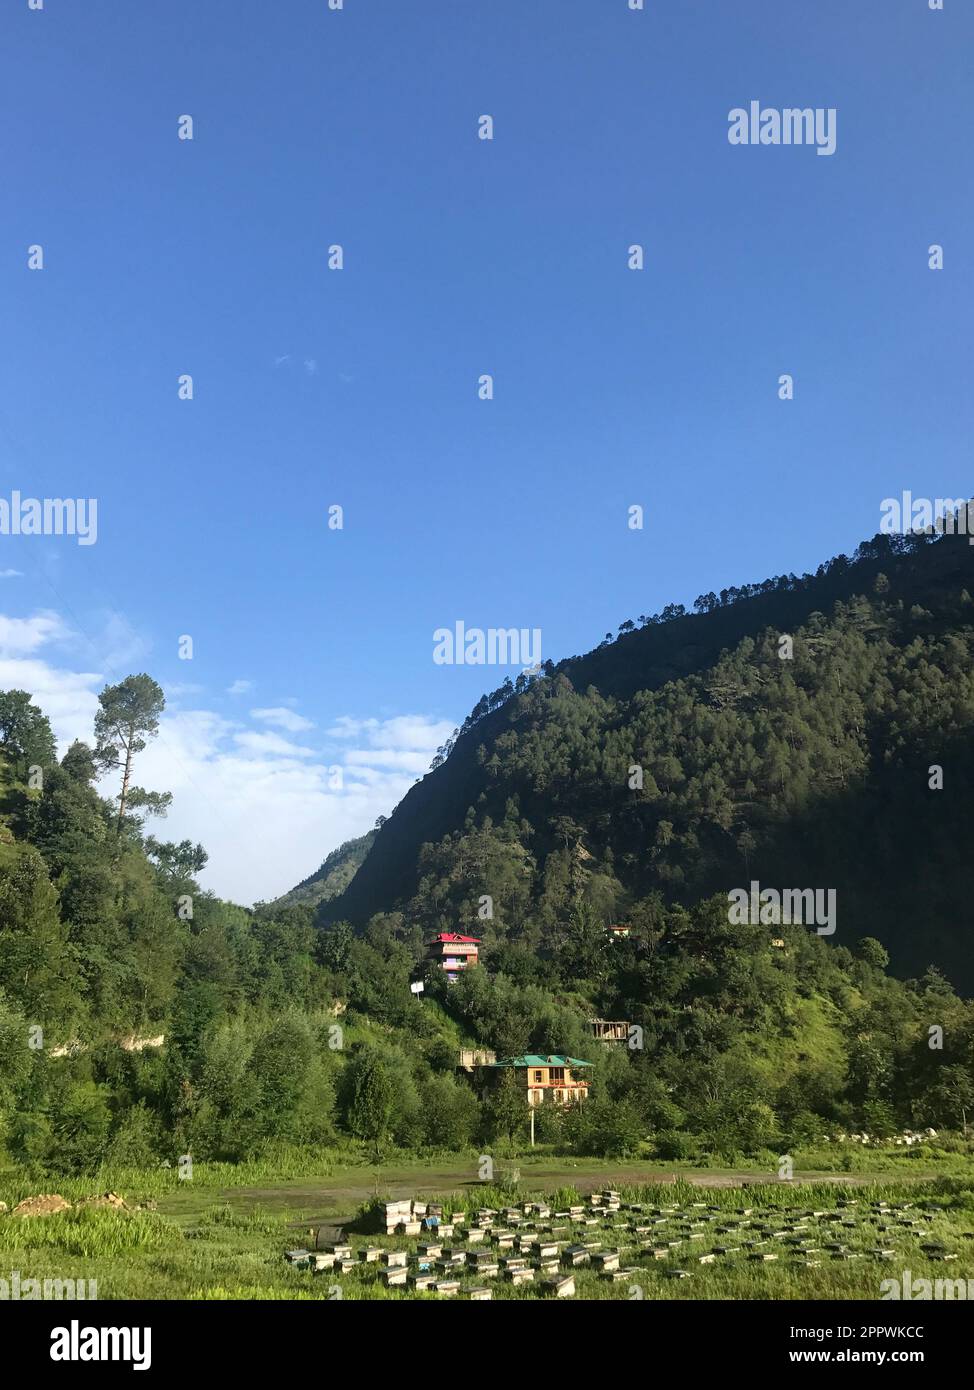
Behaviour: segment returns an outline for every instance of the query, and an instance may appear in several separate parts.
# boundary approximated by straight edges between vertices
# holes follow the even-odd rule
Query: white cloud
[[[281,707],[254,709],[250,711],[251,717],[262,722],[271,724],[293,733],[306,731],[315,727],[313,721],[299,715],[289,708]]]
[[[298,746],[278,734],[265,731],[256,732],[250,731],[233,735],[238,746],[246,751],[270,754],[291,758],[314,757],[314,749]]]
[[[14,569],[8,569],[0,571],[0,579],[4,579],[16,577],[23,577],[23,573]]]
[[[159,736],[139,757],[140,770],[144,762],[161,765],[169,779],[168,785],[152,786],[154,790],[183,790],[195,787],[194,776],[211,757],[221,742],[231,737],[239,726],[212,711],[196,710],[174,712],[166,711],[161,719]],[[202,782],[199,787],[201,795],[206,791]]]
[[[429,768],[431,757],[429,750],[412,751],[404,749],[362,749],[352,748],[345,753],[345,760],[348,765],[355,766],[399,768],[417,775],[425,773]]]
[[[236,696],[248,693],[254,688],[254,684],[251,680],[237,679],[227,689],[227,695]]]
[[[155,823],[158,838],[200,840],[211,856],[202,880],[211,890],[241,903],[272,899],[306,877],[333,847],[372,828],[378,815],[390,812],[429,764],[428,749],[351,749],[328,758],[268,731],[251,731],[207,711],[165,713],[158,738],[138,757],[138,784],[157,791],[172,790],[175,798],[167,821]],[[442,726],[422,716],[407,716],[407,723],[427,733]],[[380,730],[388,721],[351,719],[350,724]],[[335,787],[335,767],[342,769],[341,786]]]
[[[338,739],[365,738],[370,747],[377,749],[386,748],[434,750],[449,738],[455,726],[449,721],[431,719],[425,716],[407,715],[381,720],[375,718],[357,719],[342,715],[328,731],[329,736]]]
[[[57,614],[46,609],[29,618],[10,618],[0,614],[0,656],[5,657],[17,656],[31,652],[52,641],[65,641],[69,635],[69,631]]]
[[[103,672],[65,670],[53,665],[39,654],[41,648],[49,646],[73,649],[76,635],[55,612],[41,610],[28,618],[11,618],[0,614],[0,689],[21,689],[31,693],[34,702],[49,717],[61,754],[74,739],[91,740],[93,719],[98,706],[97,691],[106,683]]]
[[[452,734],[454,727],[449,721],[432,719],[419,715],[407,715],[384,719],[341,716],[328,731],[329,736],[339,741],[356,740],[355,744],[344,749],[342,756],[350,773],[373,785],[396,773],[420,777],[428,770],[434,753]]]
[[[304,360],[304,369],[309,376],[313,376],[317,374],[318,366],[317,361],[311,357]]]
[[[149,790],[173,792],[173,804],[166,819],[148,822],[158,839],[201,841],[211,857],[201,879],[206,888],[241,903],[274,898],[308,875],[332,848],[370,829],[379,814],[388,814],[428,766],[432,752],[453,731],[450,723],[415,714],[386,719],[341,717],[329,734],[342,742],[323,752],[299,745],[267,729],[250,729],[209,709],[169,709],[162,716],[159,735],[135,760],[135,782]],[[42,612],[24,620],[0,616],[0,688],[26,689],[51,719],[62,755],[72,738],[91,740],[98,690],[113,676],[110,672],[64,669],[51,653],[74,654],[73,633],[54,613]],[[105,796],[117,794],[117,776],[101,784]],[[336,787],[335,767],[342,768],[341,785]]]

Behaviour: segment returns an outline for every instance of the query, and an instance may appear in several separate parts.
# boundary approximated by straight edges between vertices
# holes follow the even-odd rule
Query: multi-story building
[[[428,959],[436,963],[445,973],[449,981],[455,982],[461,971],[477,964],[480,939],[453,933],[441,933],[428,943]]]

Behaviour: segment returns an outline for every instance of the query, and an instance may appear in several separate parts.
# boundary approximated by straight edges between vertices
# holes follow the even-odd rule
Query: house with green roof
[[[491,1064],[489,1069],[513,1069],[524,1086],[528,1105],[532,1107],[543,1104],[570,1105],[587,1099],[590,1082],[582,1070],[594,1066],[591,1062],[569,1056],[526,1054],[499,1060]]]

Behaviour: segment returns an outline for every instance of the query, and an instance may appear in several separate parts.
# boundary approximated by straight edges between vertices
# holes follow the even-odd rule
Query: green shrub
[[[658,1134],[655,1139],[655,1156],[660,1159],[668,1161],[686,1161],[692,1159],[699,1151],[699,1140],[696,1136],[677,1131],[669,1131]]]

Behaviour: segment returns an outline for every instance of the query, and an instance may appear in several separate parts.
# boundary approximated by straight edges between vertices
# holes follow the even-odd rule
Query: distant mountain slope
[[[419,926],[473,924],[481,895],[493,897],[492,937],[528,936],[536,946],[582,895],[603,915],[621,913],[649,892],[684,903],[758,879],[766,885],[836,887],[844,913],[837,943],[873,934],[886,944],[901,972],[937,960],[958,983],[972,980],[966,841],[974,807],[972,648],[974,552],[965,538],[876,538],[810,576],[782,578],[721,599],[707,595],[695,615],[669,613],[584,655],[546,668],[544,676],[480,702],[445,761],[414,786],[378,833],[368,858],[343,892],[322,906],[319,920],[363,923],[375,913],[405,907]],[[794,660],[778,660],[778,635],[795,638]],[[929,789],[927,768],[944,766],[944,790]],[[637,763],[645,770],[642,790],[628,786],[628,769]]]
[[[318,870],[275,901],[273,907],[286,907],[301,904],[307,904],[313,907],[330,900],[345,890],[351,882],[372,846],[377,832],[373,829],[362,836],[345,842],[328,854]]]

